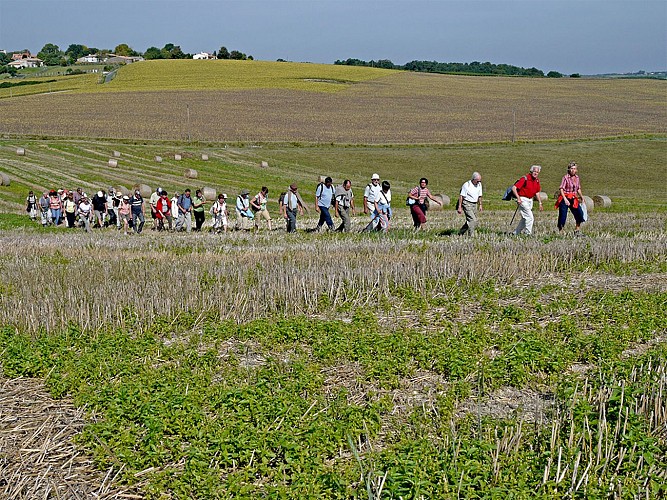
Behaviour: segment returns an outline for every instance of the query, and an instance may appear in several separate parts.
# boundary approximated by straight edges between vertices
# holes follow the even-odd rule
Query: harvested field
[[[41,381],[22,378],[8,380],[0,375],[0,498],[19,500],[32,500],[36,498],[78,498],[121,499],[143,498],[135,488],[119,487],[117,483],[119,468],[110,468],[107,472],[97,469],[91,457],[82,452],[74,443],[74,439],[86,422],[83,416],[84,410],[73,405],[71,401],[55,399],[49,396]]]
[[[400,144],[507,141],[513,140],[513,113],[516,112],[515,140],[584,138],[667,132],[667,101],[664,82],[659,81],[490,78],[404,73],[400,73],[362,82],[336,93],[308,92],[276,88],[240,90],[148,91],[42,95],[0,100],[0,129],[4,134],[173,140],[258,142],[267,141],[334,143]],[[186,106],[191,120],[186,118]]]

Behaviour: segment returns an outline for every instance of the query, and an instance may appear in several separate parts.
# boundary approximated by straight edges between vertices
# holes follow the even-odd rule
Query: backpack
[[[503,201],[510,201],[516,198],[512,190],[512,188],[520,179],[515,182],[515,183],[508,187],[505,193],[502,198]],[[523,176],[522,178],[524,179],[524,183],[523,188],[527,183],[527,176]]]

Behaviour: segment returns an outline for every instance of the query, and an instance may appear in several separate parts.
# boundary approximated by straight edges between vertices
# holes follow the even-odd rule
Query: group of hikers
[[[137,188],[130,196],[110,187],[108,191],[100,190],[90,197],[79,187],[75,190],[55,189],[44,193],[39,199],[31,190],[26,200],[26,209],[33,221],[39,219],[43,226],[64,224],[68,228],[82,227],[89,232],[95,227],[115,226],[126,234],[132,230],[138,234],[142,232],[146,221],[145,210],[150,209],[153,230],[202,231],[206,220],[206,212],[210,215],[212,232],[227,232],[231,227],[226,193],[218,193],[216,200],[208,200],[199,188],[193,196],[190,189],[171,195],[161,187],[151,194],[147,204]],[[356,214],[355,201],[351,180],[347,179],[334,188],[332,177],[326,177],[315,189],[315,204],[319,217],[315,231],[323,230],[325,225],[330,230],[348,233],[351,229],[351,216]],[[533,200],[537,199],[540,211],[543,209],[539,176],[542,166],[532,165],[527,173],[509,187],[503,200],[516,200],[521,219],[513,234],[533,234]],[[375,172],[364,189],[363,200],[363,213],[370,218],[363,231],[388,231],[392,217],[392,196],[390,183]],[[575,234],[579,236],[580,226],[587,218],[576,162],[570,162],[566,174],[561,181],[555,206],[559,211],[557,227],[563,231],[569,210],[575,218]],[[264,221],[268,229],[272,230],[272,220],[267,207],[269,189],[263,186],[252,199],[248,189],[241,190],[234,203],[235,229],[259,229],[259,221]],[[462,185],[456,205],[457,213],[465,215],[465,222],[458,234],[473,235],[478,225],[477,213],[483,211],[482,175],[475,171],[469,180]],[[443,204],[428,190],[428,179],[421,178],[418,184],[408,192],[405,204],[409,207],[415,230],[426,228],[426,216],[430,203]],[[295,182],[278,197],[281,216],[285,219],[287,233],[297,232],[297,219],[306,209]],[[340,218],[341,222],[336,228],[331,213]]]

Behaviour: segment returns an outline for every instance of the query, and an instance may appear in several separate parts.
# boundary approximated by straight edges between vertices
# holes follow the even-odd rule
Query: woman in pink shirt
[[[575,162],[569,162],[567,173],[562,179],[559,189],[559,194],[555,206],[559,210],[559,214],[557,226],[561,232],[566,224],[568,209],[571,211],[575,219],[575,235],[579,235],[580,226],[584,221],[584,215],[581,206],[583,199],[579,177],[577,173],[578,167]]]

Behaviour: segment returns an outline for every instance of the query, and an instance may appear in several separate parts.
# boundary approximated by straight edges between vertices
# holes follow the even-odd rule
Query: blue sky
[[[434,60],[444,62],[491,62],[580,74],[667,70],[667,0],[308,0],[26,0],[0,0],[0,48],[9,51],[27,48],[36,53],[47,43],[56,43],[63,51],[72,43],[111,49],[122,42],[141,52],[152,46],[162,47],[167,43],[179,44],[185,52],[214,51],[224,45],[263,60],[287,59],[293,61],[332,63],[337,59],[389,59],[398,65],[413,60]]]

